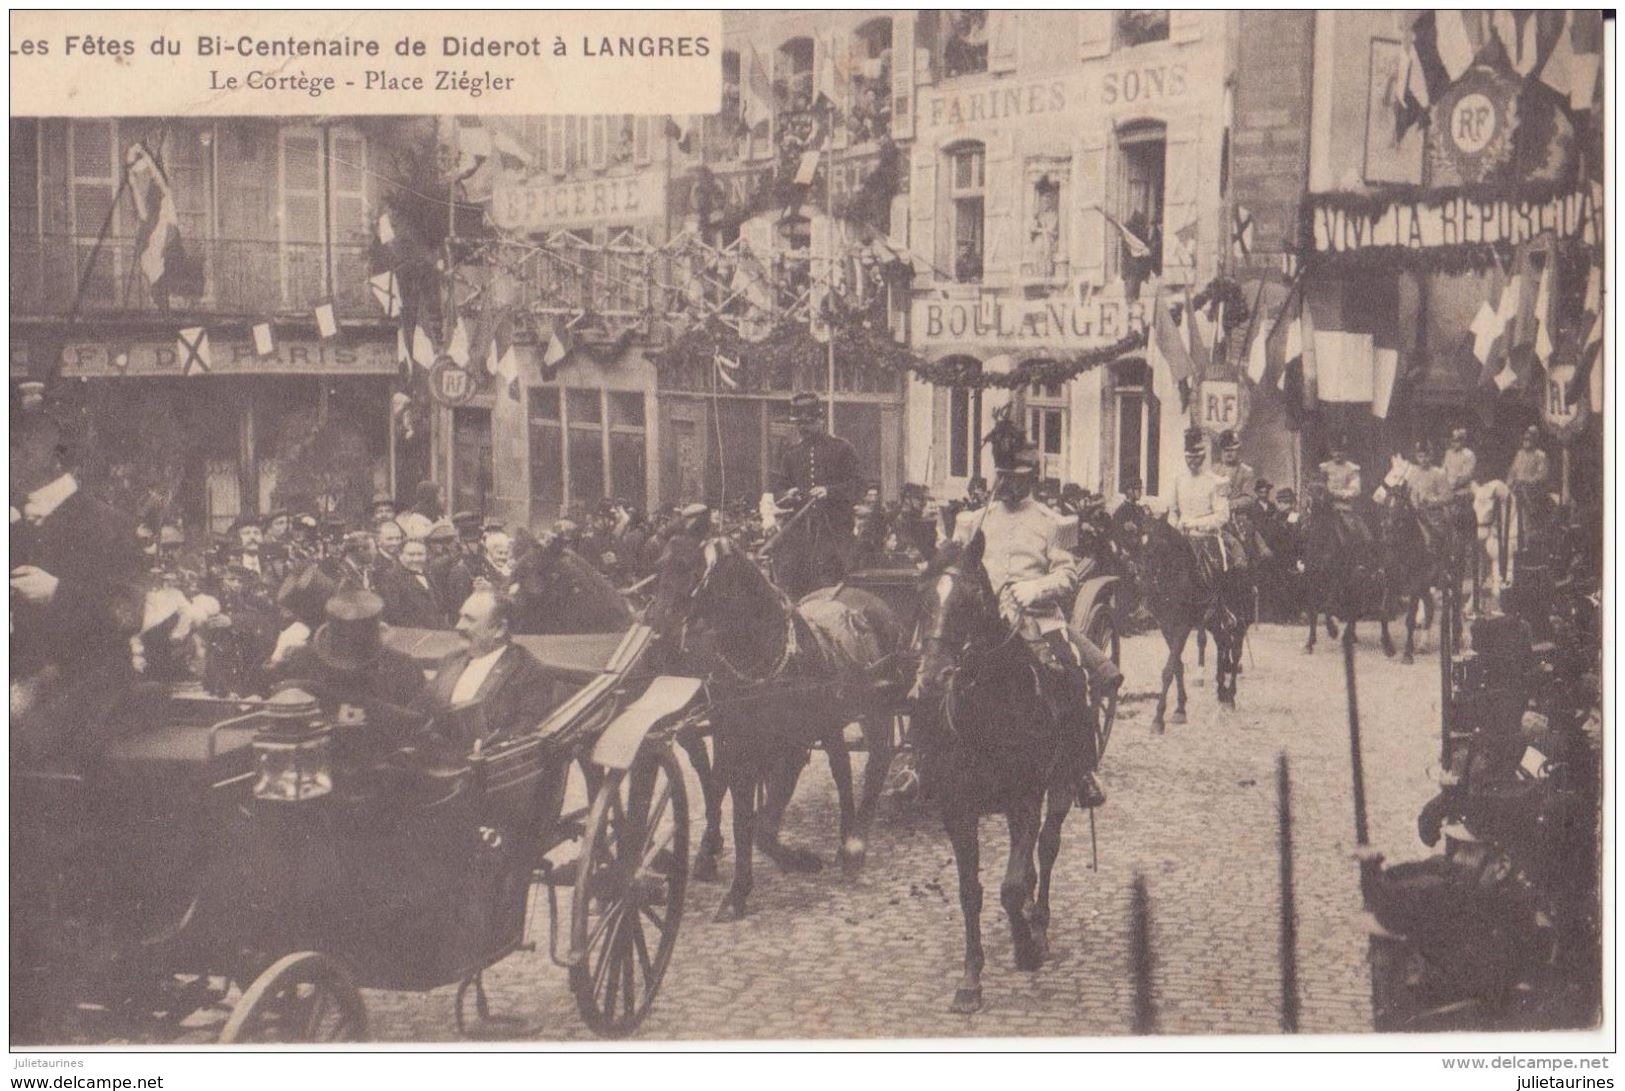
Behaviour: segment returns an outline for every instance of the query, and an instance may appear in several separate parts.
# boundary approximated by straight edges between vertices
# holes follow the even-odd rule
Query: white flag
[[[385,245],[391,244],[395,237],[395,233],[389,212],[385,212],[379,216],[377,227],[377,234],[380,242]]]
[[[414,327],[411,353],[413,361],[416,365],[425,368],[430,368],[434,364],[436,354],[432,340],[421,326]]]
[[[319,336],[324,339],[330,339],[336,337],[338,332],[338,325],[334,306],[332,302],[325,302],[314,308],[314,316]]]
[[[272,355],[275,350],[275,340],[272,325],[268,322],[254,324],[252,331],[256,355],[264,357]]]
[[[463,320],[459,318],[456,322],[452,336],[446,351],[448,356],[460,367],[466,368],[469,362],[470,354],[470,344],[467,329]]]

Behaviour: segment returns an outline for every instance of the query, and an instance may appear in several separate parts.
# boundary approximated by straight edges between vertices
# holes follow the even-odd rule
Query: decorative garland
[[[1004,372],[986,372],[954,361],[927,361],[868,321],[831,324],[831,334],[836,358],[879,371],[908,374],[936,386],[981,389],[1011,389],[1066,382],[1101,365],[1124,359],[1148,343],[1144,331],[1131,334],[1113,343],[1088,350],[1049,353]],[[754,390],[780,388],[802,370],[823,367],[830,344],[813,337],[804,322],[780,322],[761,340],[746,340],[725,324],[716,321],[679,336],[668,349],[654,357],[655,366],[662,369],[709,368],[718,355],[742,363],[738,380]]]

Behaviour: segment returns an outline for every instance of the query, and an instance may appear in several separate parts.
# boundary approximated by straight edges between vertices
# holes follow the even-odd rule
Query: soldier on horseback
[[[1348,460],[1345,441],[1340,437],[1334,437],[1330,444],[1330,458],[1319,466],[1345,544],[1359,551],[1367,551],[1375,544],[1369,526],[1354,508],[1363,493],[1360,466]]]
[[[1424,533],[1424,544],[1430,553],[1438,553],[1449,540],[1453,494],[1446,470],[1433,464],[1432,453],[1425,440],[1418,440],[1414,446],[1413,459],[1404,479]]]
[[[983,564],[1006,619],[1017,626],[1039,660],[1058,672],[1068,674],[1081,667],[1098,695],[1109,695],[1122,685],[1123,674],[1107,654],[1069,624],[1066,608],[1079,585],[1079,562],[1066,548],[1076,526],[1031,497],[1039,466],[1038,451],[1007,420],[999,426],[1006,434],[994,437],[994,459],[998,473],[993,500],[982,510],[961,512],[956,519],[954,540],[967,546],[980,530],[985,542]],[[1085,771],[1079,790],[1079,804],[1087,809],[1104,804],[1106,797],[1094,772],[1100,757],[1094,732],[1080,731]],[[1066,686],[1068,691],[1081,692],[1082,686]]]
[[[1199,428],[1191,428],[1186,431],[1184,444],[1187,472],[1175,477],[1169,508],[1169,522],[1189,537],[1211,583],[1222,573],[1247,569],[1246,551],[1230,527],[1231,515],[1230,482],[1204,467],[1206,459],[1206,438]]]
[[[1254,520],[1261,514],[1257,492],[1258,479],[1255,470],[1240,459],[1241,441],[1233,430],[1226,429],[1219,437],[1220,463],[1215,472],[1227,481],[1231,524],[1229,530],[1245,548],[1255,568],[1271,558],[1271,551]]]

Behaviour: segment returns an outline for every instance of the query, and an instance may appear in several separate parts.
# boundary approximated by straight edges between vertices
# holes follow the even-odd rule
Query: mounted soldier
[[[1066,613],[1079,584],[1079,561],[1067,550],[1075,534],[1075,521],[1064,519],[1031,497],[1039,466],[1038,452],[1015,426],[1004,420],[991,437],[998,474],[993,499],[984,509],[958,513],[953,540],[967,546],[979,531],[985,541],[983,564],[1006,620],[1016,625],[1038,659],[1063,676],[1081,668],[1099,696],[1107,697],[1122,685],[1123,674],[1109,656],[1069,624]],[[1079,802],[1085,808],[1103,805],[1106,797],[1094,772],[1099,763],[1098,743],[1092,731],[1081,731],[1085,773],[1079,788]],[[1068,685],[1065,692],[1082,692],[1084,687]]]
[[[1254,469],[1240,459],[1241,443],[1234,430],[1225,429],[1219,437],[1220,463],[1215,472],[1227,481],[1231,522],[1229,530],[1242,545],[1247,553],[1254,569],[1271,558],[1271,549],[1261,533],[1256,521],[1261,515],[1257,491],[1258,478]]]
[[[775,554],[775,580],[795,600],[818,588],[837,584],[845,577],[854,548],[854,507],[864,488],[855,451],[850,443],[824,431],[824,406],[816,394],[802,392],[791,398],[790,413],[800,438],[784,452],[771,483],[778,510],[789,517],[769,547]]]
[[[1207,440],[1200,429],[1191,428],[1186,431],[1184,445],[1187,472],[1176,476],[1171,494],[1168,517],[1171,524],[1189,537],[1211,585],[1224,573],[1248,568],[1246,552],[1240,540],[1231,529],[1230,482],[1205,467]]]
[[[1369,527],[1355,508],[1363,493],[1360,465],[1347,460],[1346,443],[1341,437],[1333,437],[1330,444],[1330,458],[1319,465],[1343,541],[1345,546],[1363,551],[1369,551],[1374,546],[1374,539]]]
[[[1433,463],[1432,451],[1425,440],[1418,440],[1414,447],[1412,460],[1404,480],[1424,531],[1425,544],[1430,553],[1440,553],[1446,548],[1450,538],[1450,516],[1453,500],[1453,495],[1447,471]]]

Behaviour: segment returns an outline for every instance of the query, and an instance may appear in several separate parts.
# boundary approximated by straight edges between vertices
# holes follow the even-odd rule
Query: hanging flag
[[[1236,205],[1233,212],[1232,253],[1238,259],[1243,260],[1250,256],[1254,242],[1254,218],[1251,212],[1243,206]]]
[[[1152,345],[1166,362],[1169,373],[1177,383],[1187,381],[1195,372],[1195,366],[1186,343],[1185,337],[1173,320],[1168,299],[1159,294],[1153,303]]]
[[[1494,10],[1491,20],[1491,27],[1496,37],[1500,39],[1510,65],[1520,77],[1527,77],[1532,71],[1537,60],[1537,22],[1533,11],[1515,12],[1509,9]]]
[[[821,153],[818,148],[813,147],[802,153],[794,180],[795,184],[801,186],[810,186],[816,178]]]
[[[741,97],[741,121],[746,130],[754,134],[765,135],[768,124],[774,109],[775,96],[765,65],[753,44],[749,44],[744,93]]]
[[[318,334],[323,339],[331,339],[336,337],[339,331],[335,307],[331,300],[318,304],[314,309],[314,316]]]
[[[1533,320],[1536,325],[1534,345],[1535,354],[1543,366],[1549,366],[1554,350],[1554,343],[1552,335],[1553,299],[1553,278],[1555,274],[1556,256],[1554,252],[1548,254],[1540,279],[1534,306]]]
[[[1373,356],[1373,386],[1371,402],[1371,414],[1380,419],[1387,419],[1398,375],[1399,351],[1394,347],[1376,347]]]
[[[177,354],[181,361],[182,375],[190,375],[212,371],[212,358],[207,328],[193,327],[179,330],[177,342]]]
[[[459,366],[466,369],[470,360],[470,345],[469,332],[463,319],[460,317],[456,320],[451,338],[445,353]]]
[[[511,170],[527,171],[534,168],[534,160],[529,150],[518,139],[502,128],[489,129],[491,147],[503,168]]]
[[[1440,10],[1435,13],[1436,43],[1439,57],[1451,82],[1458,80],[1472,64],[1477,52],[1465,23],[1466,12],[1457,10]]]
[[[556,319],[542,361],[544,376],[551,377],[553,373],[569,354],[572,348],[569,324],[561,325]]]
[[[110,364],[121,373],[127,372],[131,358],[131,346],[127,343],[117,343],[109,347],[108,354]]]
[[[1503,331],[1499,323],[1499,311],[1486,300],[1482,302],[1469,328],[1473,336],[1473,354],[1481,364],[1488,365],[1492,349]]]
[[[1575,380],[1569,391],[1570,397],[1577,401],[1582,390],[1590,390],[1593,397],[1593,408],[1601,413],[1602,381],[1602,369],[1599,365],[1602,354],[1605,317],[1601,310],[1601,284],[1599,267],[1593,263],[1588,274],[1584,298],[1582,323],[1586,331],[1580,336]]]
[[[393,271],[386,271],[370,277],[369,282],[373,296],[387,317],[399,318],[401,310],[401,302],[398,279]]]
[[[1184,290],[1182,328],[1188,341],[1190,357],[1196,378],[1201,380],[1212,362],[1211,349],[1213,342],[1214,323],[1206,314],[1191,305],[1191,296],[1188,288]]]
[[[126,157],[127,179],[138,222],[135,246],[137,263],[156,296],[178,295],[192,297],[203,294],[203,272],[201,263],[189,260],[182,243],[176,203],[167,178],[161,167],[144,145],[137,143],[129,148]]]
[[[1144,258],[1150,255],[1150,246],[1109,213],[1102,208],[1100,213],[1120,234],[1129,253],[1136,258]]]
[[[255,324],[252,328],[253,341],[256,355],[262,357],[267,357],[275,354],[276,346],[273,325],[268,321]]]
[[[1419,123],[1426,124],[1431,103],[1431,97],[1423,64],[1417,50],[1416,33],[1414,27],[1408,37],[1404,61],[1404,76],[1394,95],[1395,133],[1395,145],[1401,143],[1409,129]]]
[[[426,370],[432,367],[437,356],[433,342],[421,325],[414,328],[411,346],[411,358],[415,365]]]
[[[719,352],[714,355],[714,367],[716,380],[731,389],[737,389],[739,385],[736,374],[740,366],[739,361],[725,356]]]
[[[379,217],[377,224],[377,236],[380,243],[387,246],[393,242],[396,236],[391,217],[389,212],[385,211]]]
[[[1175,250],[1176,264],[1180,266],[1194,266],[1196,262],[1196,245],[1198,234],[1197,221],[1194,217],[1175,232],[1174,237],[1176,244]]]

